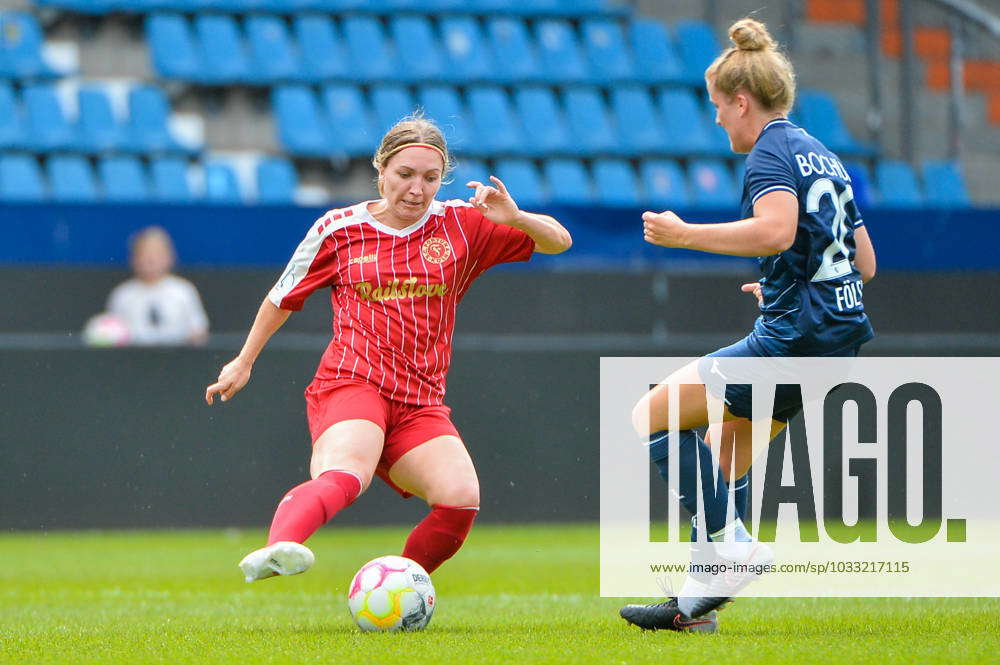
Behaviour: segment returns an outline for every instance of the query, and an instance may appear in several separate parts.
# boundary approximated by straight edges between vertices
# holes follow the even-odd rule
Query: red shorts
[[[307,417],[313,444],[331,426],[344,420],[361,419],[375,423],[386,434],[383,450],[375,473],[405,498],[413,495],[398,487],[389,477],[389,469],[406,453],[433,438],[444,435],[460,436],[450,418],[450,408],[446,406],[418,406],[390,400],[382,396],[374,386],[360,381],[336,380],[311,383],[306,389]]]

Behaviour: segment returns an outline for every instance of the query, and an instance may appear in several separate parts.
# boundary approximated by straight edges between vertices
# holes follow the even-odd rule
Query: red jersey
[[[416,405],[437,405],[443,402],[446,374],[450,365],[456,307],[474,279],[495,264],[528,260],[534,250],[534,241],[520,229],[491,222],[469,204],[456,200],[443,203],[434,200],[421,220],[400,231],[380,223],[368,212],[368,202],[329,212],[317,220],[298,247],[281,278],[269,293],[269,300],[279,308],[298,311],[312,291],[325,287],[332,287],[333,337],[321,360],[315,378],[319,381],[353,379],[373,384],[388,399]]]

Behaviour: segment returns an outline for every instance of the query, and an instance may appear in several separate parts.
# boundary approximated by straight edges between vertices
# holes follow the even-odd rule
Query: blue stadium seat
[[[405,87],[394,85],[377,85],[372,87],[370,94],[371,106],[374,112],[376,123],[376,133],[380,136],[405,117],[412,115],[415,110],[416,106],[410,93]]]
[[[219,161],[209,161],[204,166],[204,197],[207,202],[226,204],[242,204],[242,197],[237,177],[234,170],[229,164]]]
[[[209,83],[236,83],[248,81],[267,83],[266,79],[258,72],[252,70],[247,52],[244,45],[242,36],[233,16],[217,14],[200,14],[195,17],[195,30],[199,39],[204,66],[201,79]]]
[[[44,7],[48,6],[60,9],[70,10],[74,12],[95,15],[105,14],[115,9],[119,9],[118,5],[126,5],[122,8],[128,8],[133,3],[126,0],[35,0],[34,4]],[[137,3],[141,9],[144,3]]]
[[[678,163],[672,160],[646,160],[639,166],[644,190],[644,198],[648,206],[657,210],[682,209],[691,204],[685,175]]]
[[[246,19],[245,26],[251,58],[251,69],[254,78],[270,81],[302,80],[307,79],[292,43],[288,28],[283,20],[275,16],[251,16]]]
[[[557,158],[546,161],[543,167],[551,202],[558,204],[578,205],[590,202],[595,198],[590,178],[582,162],[572,159]]]
[[[15,149],[25,147],[27,143],[21,109],[13,89],[9,84],[0,81],[0,149]]]
[[[289,160],[282,158],[265,158],[258,162],[256,168],[257,200],[262,203],[275,204],[289,204],[294,202],[294,197],[298,182],[298,177],[294,166]]]
[[[187,152],[174,138],[169,129],[168,123],[171,110],[165,93],[156,86],[135,86],[129,91],[128,100],[129,111],[128,134],[128,143],[131,150],[144,153]]]
[[[189,24],[183,16],[175,14],[155,14],[148,17],[146,21],[147,40],[150,48],[153,67],[160,76],[167,78],[195,81],[201,79],[204,69],[201,56]]]
[[[290,154],[320,157],[327,156],[334,151],[334,138],[340,136],[332,133],[325,114],[317,99],[314,91],[304,86],[283,86],[275,88],[272,92],[272,99],[279,141]]]
[[[334,154],[350,157],[371,155],[381,137],[377,131],[365,100],[359,88],[351,85],[336,84],[325,87],[322,93],[332,136]]]
[[[704,86],[704,72],[717,56],[721,53],[722,49],[711,26],[701,21],[678,21],[675,26],[678,48],[684,68],[684,78],[690,85]]]
[[[85,157],[78,155],[57,155],[49,158],[47,162],[47,171],[53,200],[64,202],[90,202],[97,201],[99,197],[98,189],[93,170],[89,162]]]
[[[621,144],[612,124],[605,104],[599,90],[588,88],[570,88],[564,94],[563,105],[567,117],[570,136],[574,137],[572,148],[577,152],[584,155],[611,154],[621,151]]]
[[[630,37],[636,76],[641,80],[653,83],[667,82],[676,83],[685,81],[683,65],[663,24],[657,21],[645,19],[633,19],[630,28]]]
[[[300,56],[303,76],[311,80],[319,81],[347,77],[350,73],[347,57],[339,34],[332,20],[325,15],[310,14],[295,17],[294,25]]]
[[[931,206],[948,207],[967,207],[971,204],[958,163],[948,161],[925,161],[922,166],[923,179],[926,195],[926,203]]]
[[[442,59],[442,47],[433,31],[429,20],[425,16],[405,15],[390,20],[390,29],[393,39],[396,53],[406,58],[404,62],[400,61],[397,66],[397,77],[410,82],[428,81],[437,81],[443,79],[445,71]],[[420,57],[411,57],[417,53]]]
[[[348,51],[351,57],[351,71],[358,80],[391,80],[398,77],[397,69],[403,65],[397,60],[382,28],[376,18],[369,16],[349,16],[343,20],[342,26]]]
[[[862,163],[849,161],[844,161],[843,164],[851,180],[851,185],[854,195],[854,201],[861,211],[863,217],[865,212],[878,198],[870,168],[866,165]]]
[[[34,84],[23,87],[22,95],[26,117],[29,143],[33,150],[43,152],[62,150],[76,150],[81,148],[74,126],[70,124],[64,112],[54,86],[47,84]]]
[[[103,186],[104,198],[109,201],[116,202],[138,202],[150,200],[150,189],[148,180],[144,167],[138,158],[130,156],[116,156],[102,159],[98,162],[98,173]]]
[[[487,18],[487,27],[489,42],[496,62],[502,64],[495,73],[498,79],[507,82],[524,82],[537,81],[542,78],[542,71],[533,39],[529,35],[526,25],[522,20],[510,17]]]
[[[524,159],[502,159],[496,161],[496,175],[504,184],[520,208],[525,209],[536,208],[544,203],[547,198],[543,190],[541,173],[531,161]]]
[[[152,158],[150,167],[152,183],[152,198],[159,201],[175,203],[189,203],[195,200],[188,176],[188,164],[184,158],[175,157]]]
[[[575,32],[570,23],[564,20],[546,19],[538,22],[535,29],[536,39],[543,76],[550,82],[582,82],[590,79],[590,73],[581,51]]]
[[[466,183],[473,180],[484,182],[488,182],[490,172],[485,163],[481,160],[460,156],[456,160],[455,170],[445,178],[450,181],[442,186],[436,199],[440,200],[459,199],[465,201],[472,195],[473,190],[466,187]]]
[[[42,57],[43,35],[41,28],[33,15],[24,12],[0,11],[0,78],[7,77],[22,79],[27,78],[52,77],[58,75],[46,63]]]
[[[496,80],[496,66],[491,57],[490,50],[485,47],[487,40],[477,21],[470,16],[444,16],[440,21],[441,40],[446,59],[445,77],[451,81],[465,83],[480,81]]]
[[[830,150],[838,154],[855,155],[869,155],[873,151],[853,138],[844,123],[836,103],[832,96],[823,91],[803,90],[797,94],[796,115],[803,128],[818,139]]]
[[[692,203],[698,206],[712,208],[729,208],[739,203],[739,195],[733,179],[733,175],[721,160],[700,159],[691,161],[688,169],[690,190],[692,195]]]
[[[890,160],[881,160],[876,164],[875,172],[877,187],[880,194],[879,204],[885,207],[908,208],[915,208],[921,206],[924,202],[916,175],[910,165],[902,161]]]
[[[617,83],[621,81],[634,79],[636,75],[630,51],[627,46],[621,27],[616,21],[606,18],[588,18],[581,23],[581,32],[592,80],[598,83],[608,85]]]
[[[600,203],[611,206],[638,206],[641,200],[638,183],[634,169],[628,162],[622,159],[599,159],[594,161],[593,170],[594,180],[596,188],[597,198]]]
[[[555,153],[566,153],[570,152],[572,142],[566,128],[566,123],[555,96],[551,89],[544,87],[527,86],[517,88],[514,93],[516,106],[521,119],[527,141],[526,145],[536,154],[540,156]]]
[[[456,89],[448,86],[423,86],[418,89],[418,106],[423,109],[427,117],[435,121],[444,133],[450,151],[457,153],[468,153],[475,148],[473,144],[468,115]]]
[[[45,199],[45,186],[41,171],[37,161],[32,155],[16,154],[0,154],[0,200],[9,201],[39,201]]]
[[[662,129],[662,122],[655,109],[647,88],[640,86],[626,86],[611,88],[611,103],[622,144],[627,152],[634,154],[665,153],[669,147]]]
[[[663,131],[668,142],[668,153],[679,155],[711,154],[717,151],[717,145],[710,137],[707,124],[695,95],[691,90],[680,88],[663,88],[657,94],[663,126]]]
[[[79,113],[77,122],[81,145],[84,149],[93,152],[101,152],[121,149],[126,143],[124,128],[115,118],[110,101],[104,89],[100,87],[86,87],[80,89],[78,93],[78,103]]]
[[[476,148],[488,154],[523,154],[527,149],[522,132],[507,95],[502,88],[490,86],[469,87],[467,94],[468,105],[474,131]]]

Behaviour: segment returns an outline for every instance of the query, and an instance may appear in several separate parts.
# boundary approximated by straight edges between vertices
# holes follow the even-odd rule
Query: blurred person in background
[[[331,289],[334,335],[305,394],[312,445],[310,480],[290,490],[277,505],[266,547],[250,553],[239,563],[247,582],[303,572],[314,564],[314,554],[303,544],[315,531],[358,498],[377,475],[404,497],[420,496],[431,510],[410,534],[401,553],[431,572],[458,551],[470,530],[480,505],[479,482],[473,463],[444,403],[446,373],[450,367],[456,308],[472,281],[493,265],[530,259],[533,253],[559,254],[571,246],[570,234],[553,217],[521,211],[500,180],[492,176],[492,185],[469,181],[473,193],[468,202],[434,200],[452,165],[444,138],[438,126],[418,115],[402,120],[386,133],[373,159],[381,198],[328,212],[312,225],[283,273],[262,304],[241,352],[206,390],[206,402],[231,400],[248,382],[254,362],[273,333],[318,289]]]
[[[165,230],[152,225],[137,232],[130,241],[130,264],[134,273],[133,277],[114,288],[109,296],[106,313],[92,319],[85,332],[88,342],[97,345],[105,344],[116,345],[128,344],[145,346],[164,345],[202,345],[208,340],[209,323],[196,287],[189,281],[171,273],[176,257],[173,243]],[[112,339],[104,340],[102,335],[120,335]]]

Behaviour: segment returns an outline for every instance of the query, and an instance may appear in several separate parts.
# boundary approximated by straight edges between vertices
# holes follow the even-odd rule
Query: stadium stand
[[[583,158],[592,170],[598,199],[727,207],[735,204],[739,195],[731,173],[741,167],[704,91],[703,71],[722,47],[714,26],[686,15],[669,23],[639,15],[633,8],[607,0],[424,0],[387,0],[375,4],[358,0],[46,0],[33,3],[46,11],[0,11],[4,38],[0,49],[0,99],[0,150],[91,156],[100,173],[105,158],[134,154],[146,186],[130,188],[152,200],[232,199],[234,191],[252,200],[296,200],[294,189],[316,183],[330,195],[369,181],[353,176],[348,164],[364,164],[386,126],[419,109],[442,124],[458,162],[506,168],[517,177],[539,178],[528,190],[539,200],[560,200],[562,188],[551,180],[551,163],[563,164],[590,195],[588,166],[564,158]],[[915,199],[944,207],[971,205],[963,168],[936,155],[909,179],[848,127],[835,94],[807,85],[800,92],[794,118],[854,166],[856,195],[876,205],[910,205]],[[51,66],[46,31],[58,21],[74,21],[74,14],[86,14],[99,23],[105,14],[143,28],[152,76],[109,81],[67,76],[77,70]],[[251,158],[261,174],[282,181],[273,191],[242,175],[233,187],[206,184],[227,181],[212,154],[235,149],[216,136],[202,143],[174,130],[181,117],[228,113],[241,105],[263,131],[273,132],[274,142],[245,138],[238,149],[278,160]],[[948,32],[922,26],[917,34],[919,54],[928,61],[928,85],[941,86],[940,59],[948,54]],[[865,20],[852,14],[837,18],[821,0],[809,0],[806,21]],[[988,91],[990,68],[970,60],[971,81]],[[614,175],[625,189],[616,195],[600,189],[604,174]],[[898,54],[898,36],[887,36],[882,45],[891,58]],[[206,186],[192,188],[188,176],[203,173]],[[41,186],[30,190],[47,196],[44,177]]]

